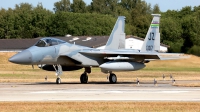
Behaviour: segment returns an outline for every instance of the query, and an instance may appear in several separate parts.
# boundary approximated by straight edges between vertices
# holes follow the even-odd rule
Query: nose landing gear
[[[62,70],[62,66],[60,65],[53,65],[54,68],[56,72],[57,79],[56,80],[56,84],[61,84],[61,80],[60,76],[61,76],[63,71]]]

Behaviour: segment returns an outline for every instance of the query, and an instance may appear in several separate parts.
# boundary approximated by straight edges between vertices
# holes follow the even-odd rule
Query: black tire
[[[82,74],[80,77],[80,82],[85,84],[88,83],[88,75],[86,74]]]
[[[56,79],[56,84],[61,84],[61,79],[59,78]]]
[[[113,84],[117,82],[117,76],[115,74],[111,73],[109,77],[109,80],[111,84]]]

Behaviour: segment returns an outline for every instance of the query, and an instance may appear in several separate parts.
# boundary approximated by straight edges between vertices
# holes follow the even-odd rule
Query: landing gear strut
[[[117,82],[117,77],[114,73],[110,73],[109,80],[111,84],[113,84]]]
[[[53,65],[54,68],[56,72],[55,76],[56,75],[57,76],[56,83],[56,84],[60,84],[61,83],[61,79],[60,76],[61,76],[63,71],[62,70],[62,66],[60,65]]]
[[[85,71],[84,72],[80,77],[80,82],[85,84],[88,83],[88,77],[87,73],[91,73],[91,68],[89,67],[85,67]]]

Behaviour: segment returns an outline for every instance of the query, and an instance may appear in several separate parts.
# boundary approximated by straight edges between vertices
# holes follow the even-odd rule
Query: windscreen
[[[45,47],[46,45],[46,43],[42,40],[40,40],[34,45],[40,47]]]

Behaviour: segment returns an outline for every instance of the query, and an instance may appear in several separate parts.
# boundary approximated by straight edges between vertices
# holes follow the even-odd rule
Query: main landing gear
[[[85,67],[85,70],[83,74],[82,73],[80,77],[80,81],[83,85],[84,84],[88,83],[88,75],[86,74],[91,73],[91,68],[89,67]],[[54,68],[56,72],[57,79],[56,80],[56,84],[61,84],[61,80],[60,76],[62,75],[63,69],[62,71],[62,66],[60,65],[53,65]],[[114,73],[110,72],[109,78],[109,82],[112,84],[118,83],[117,82],[117,77]]]
[[[87,73],[83,73],[80,77],[80,82],[83,83],[88,83],[88,77]]]
[[[56,72],[57,79],[56,80],[56,84],[60,84],[61,83],[61,79],[60,76],[61,76],[63,71],[62,70],[62,66],[60,65],[53,65],[54,68]]]
[[[91,73],[91,68],[89,67],[85,67],[85,71],[84,72],[80,77],[80,82],[84,84],[88,83],[88,77],[87,73]]]
[[[106,78],[110,80],[108,81],[112,84],[118,83],[117,82],[117,76],[113,73],[111,72],[113,71],[109,71],[107,70],[101,69],[101,72],[106,73],[104,74],[110,73],[110,75]]]
[[[113,84],[117,82],[117,77],[114,73],[110,73],[109,78],[110,83]]]

